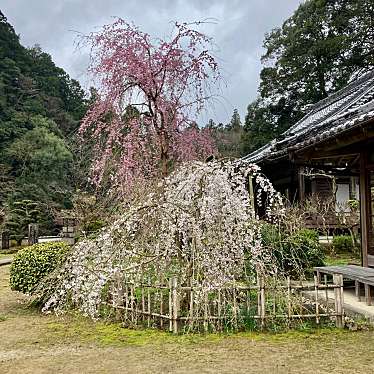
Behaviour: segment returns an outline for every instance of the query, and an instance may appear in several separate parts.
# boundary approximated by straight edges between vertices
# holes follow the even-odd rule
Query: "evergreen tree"
[[[73,136],[88,105],[84,92],[77,81],[71,79],[65,71],[54,64],[51,57],[38,46],[29,49],[22,46],[14,29],[8,22],[4,14],[0,12],[0,212],[10,212],[16,201],[31,200],[38,205],[50,222],[43,221],[44,227],[52,227],[51,211],[68,207],[73,186],[72,173],[73,153],[68,149],[76,143]]]
[[[241,125],[242,127],[240,116],[237,109],[234,109],[232,117],[230,123],[226,126],[227,130],[232,131],[240,131]]]
[[[210,130],[212,134],[218,149],[218,151],[221,157],[239,157],[244,155],[243,150],[242,142],[244,134],[244,130],[241,121],[240,116],[237,109],[234,109],[232,117],[229,123],[224,126],[222,123],[216,124],[211,118],[206,127]]]
[[[261,60],[265,65],[261,72],[260,79],[259,98],[253,103],[249,105],[245,125],[246,133],[243,139],[247,150],[256,149],[294,124],[306,113],[310,105],[315,103],[346,85],[352,75],[374,65],[374,2],[370,0],[308,0],[301,4],[294,14],[284,22],[283,26],[275,29],[265,36],[264,46],[266,51]]]
[[[40,220],[40,211],[36,202],[29,200],[22,200],[13,202],[10,213],[9,217],[5,225],[6,230],[9,230],[10,234],[10,239],[16,240],[18,245],[21,245],[22,240],[28,233],[28,225],[32,223],[38,223]]]

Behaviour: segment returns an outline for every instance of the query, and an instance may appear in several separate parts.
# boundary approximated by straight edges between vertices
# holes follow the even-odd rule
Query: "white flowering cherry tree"
[[[261,221],[257,215],[253,205],[262,206],[266,220],[273,220],[283,211],[281,198],[269,181],[261,173],[258,166],[240,161],[214,161],[206,163],[196,162],[186,163],[161,182],[155,190],[142,203],[131,206],[117,222],[102,231],[96,239],[80,241],[75,247],[63,267],[52,276],[47,286],[39,291],[44,304],[44,311],[61,311],[72,305],[93,318],[99,317],[101,304],[106,301],[108,287],[113,294],[120,294],[122,285],[129,282],[135,285],[150,282],[154,284],[165,284],[173,276],[180,284],[209,290],[241,282],[256,272],[265,272],[272,267],[271,256],[261,244]],[[251,184],[255,194],[249,194]]]

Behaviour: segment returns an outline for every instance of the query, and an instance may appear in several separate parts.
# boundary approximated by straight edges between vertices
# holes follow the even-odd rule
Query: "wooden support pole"
[[[317,284],[320,284],[321,282],[321,275],[320,270],[317,270],[316,273],[317,280]]]
[[[361,300],[361,289],[360,282],[356,280],[355,283],[355,295],[358,301],[360,302]]]
[[[304,167],[300,166],[298,172],[298,179],[299,197],[299,201],[302,202],[305,200],[305,180],[304,171]]]
[[[326,303],[325,308],[326,306],[326,312],[328,309],[329,304],[328,300],[328,296],[327,281],[327,276],[328,275],[324,274],[324,278],[325,292],[325,299]]]
[[[360,196],[360,220],[361,242],[361,261],[363,266],[366,267],[368,266],[368,260],[369,238],[369,213],[368,215],[369,207],[369,197],[368,180],[366,166],[366,158],[367,156],[365,152],[360,153],[360,178],[359,182]]]
[[[318,324],[320,323],[319,312],[319,306],[318,289],[318,280],[317,276],[314,276],[314,280],[315,296],[315,303],[316,319],[316,323]]]
[[[334,289],[335,302],[336,322],[336,326],[339,328],[344,328],[344,313],[343,306],[344,302],[343,295],[343,276],[340,274],[334,274],[333,277],[333,283],[339,287],[335,288]]]
[[[370,306],[372,305],[372,297],[373,291],[372,286],[365,284],[365,300],[367,305]]]

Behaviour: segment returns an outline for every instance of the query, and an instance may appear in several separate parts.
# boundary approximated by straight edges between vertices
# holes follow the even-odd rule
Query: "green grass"
[[[203,372],[216,373],[303,373],[307,374],[326,373],[372,373],[372,365],[374,332],[370,330],[355,332],[333,328],[313,328],[305,325],[303,329],[278,333],[244,332],[239,333],[174,335],[168,332],[149,329],[133,329],[123,328],[121,324],[90,320],[77,313],[71,312],[60,316],[42,314],[35,308],[31,308],[26,297],[9,289],[9,266],[2,266],[0,270],[0,373],[116,373],[120,372],[139,373],[182,373],[199,374]]]
[[[78,314],[72,314],[69,316],[65,316],[63,320],[57,320],[49,322],[47,326],[46,334],[53,336],[59,341],[79,341],[83,343],[93,343],[105,346],[133,346],[176,344],[176,345],[207,344],[217,343],[227,339],[236,339],[241,338],[253,341],[272,342],[283,342],[310,339],[319,339],[322,337],[333,336],[336,340],[340,338],[344,340],[344,336],[350,333],[346,330],[342,330],[334,328],[311,328],[295,330],[280,333],[270,332],[249,332],[227,333],[216,333],[200,334],[196,333],[175,335],[169,332],[152,329],[133,329],[125,328],[119,323],[108,323],[100,321],[95,322]]]
[[[358,265],[362,264],[360,259],[359,254],[349,253],[335,253],[337,254],[331,253],[327,253],[324,262],[326,266],[337,265],[342,265],[353,264]]]

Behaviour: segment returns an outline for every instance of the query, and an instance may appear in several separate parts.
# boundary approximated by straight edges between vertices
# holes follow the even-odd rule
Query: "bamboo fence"
[[[166,329],[174,333],[182,331],[223,331],[227,329],[236,330],[245,323],[253,322],[261,329],[265,327],[269,320],[278,320],[288,322],[295,320],[314,320],[318,325],[322,319],[329,319],[335,321],[336,326],[340,328],[344,327],[343,292],[343,280],[341,276],[334,274],[333,281],[329,283],[325,277],[323,282],[319,283],[316,276],[313,282],[292,281],[289,277],[280,283],[271,278],[257,277],[257,284],[241,285],[206,290],[200,287],[192,287],[180,285],[176,278],[171,278],[167,284],[154,284],[150,282],[143,284],[123,283],[119,280],[115,292],[110,293],[110,298],[105,304],[116,311],[116,316],[129,326],[145,326]],[[329,290],[333,291],[334,301],[329,300]]]

